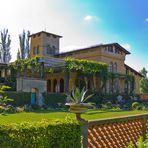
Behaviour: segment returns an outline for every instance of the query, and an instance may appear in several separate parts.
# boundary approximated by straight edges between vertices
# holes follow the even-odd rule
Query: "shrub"
[[[139,148],[148,148],[148,134],[147,137],[144,141],[144,138],[142,137],[140,137],[136,143],[136,147]],[[128,146],[128,148],[134,148],[135,147],[133,143],[131,141]]]
[[[140,107],[140,103],[138,102],[133,102],[132,104],[132,108],[135,109],[139,109]]]
[[[47,121],[43,121],[35,123],[24,123],[18,124],[4,125],[0,125],[0,147],[3,147],[20,148],[25,146],[25,148],[34,148],[38,147],[47,148],[70,148],[68,147],[75,148],[80,148],[81,146],[81,128],[79,123],[73,120],[66,119],[65,121],[58,121],[50,123]]]
[[[15,101],[12,102],[10,102],[8,103],[14,106],[22,106],[26,104],[30,104],[31,97],[31,93],[25,92],[5,92],[5,95],[13,99]]]
[[[66,102],[66,98],[68,97],[64,94],[56,93],[44,93],[43,95],[45,99],[45,104],[51,107],[56,108],[60,106],[58,105],[59,103],[64,105]]]
[[[27,104],[30,104],[31,98],[31,93],[29,92],[5,92],[6,95],[14,100],[15,101],[11,102],[8,103],[14,106],[23,106]],[[59,105],[59,103],[64,105],[66,102],[66,96],[65,94],[55,93],[43,93],[43,96],[45,100],[45,104],[53,108],[59,107],[58,103]]]

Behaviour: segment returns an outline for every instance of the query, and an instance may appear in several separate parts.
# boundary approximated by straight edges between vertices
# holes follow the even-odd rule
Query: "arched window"
[[[47,91],[50,92],[51,92],[51,80],[47,80]]]
[[[60,79],[60,92],[64,92],[64,80],[62,79]]]
[[[110,62],[109,67],[109,72],[113,72],[113,64],[114,63]]]
[[[48,54],[52,53],[51,52],[51,48],[50,45],[47,45],[46,52]]]
[[[117,63],[114,63],[114,72],[117,73]]]
[[[38,44],[37,49],[37,54],[40,54],[40,48]]]
[[[36,52],[36,47],[33,47],[33,53],[35,56]]]

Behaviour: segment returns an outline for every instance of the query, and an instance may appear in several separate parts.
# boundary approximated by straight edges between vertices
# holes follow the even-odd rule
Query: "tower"
[[[59,41],[62,36],[61,36],[54,34],[43,31],[30,35],[31,39],[30,52],[31,58],[38,56],[41,57],[50,57],[54,55],[59,53]]]

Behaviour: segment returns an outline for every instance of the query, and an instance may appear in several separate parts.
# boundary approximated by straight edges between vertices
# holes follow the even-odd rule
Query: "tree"
[[[11,42],[10,35],[8,33],[8,29],[3,29],[0,33],[0,46],[1,44],[0,49],[0,56],[1,62],[5,63],[9,63],[10,59],[11,61],[11,57],[10,48],[11,50],[10,46]]]
[[[147,75],[147,71],[148,72],[145,68],[145,66],[140,72],[146,79]]]
[[[141,93],[148,93],[148,83],[147,72],[148,72],[144,67],[140,72],[144,77],[141,79],[140,84],[140,89]]]
[[[19,35],[20,50],[19,51],[21,60],[22,59],[29,58],[30,57],[29,42],[30,31],[26,31],[28,32],[26,34],[25,30],[23,30],[23,33]]]
[[[21,59],[20,54],[20,52],[18,48],[17,56],[17,60]]]

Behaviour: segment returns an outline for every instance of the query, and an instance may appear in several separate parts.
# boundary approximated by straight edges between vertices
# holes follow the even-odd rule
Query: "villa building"
[[[140,93],[139,88],[139,83],[142,76],[141,74],[129,66],[125,64],[125,60],[127,55],[131,53],[117,43],[105,44],[101,44],[88,47],[67,52],[61,53],[59,53],[59,45],[61,36],[46,32],[42,31],[31,35],[31,47],[30,45],[31,58],[36,57],[34,56],[39,56],[47,59],[54,58],[54,61],[57,62],[62,59],[66,58],[70,58],[83,59],[97,61],[105,63],[109,64],[108,65],[108,70],[113,73],[118,74],[119,74],[117,78],[115,79],[113,84],[108,80],[105,87],[106,87],[106,92],[109,93],[113,87],[113,92],[117,91],[121,93],[124,93],[127,88],[129,92],[132,86],[129,84],[125,83],[125,77],[123,77],[127,74],[133,75],[135,79],[134,80],[134,93]],[[54,73],[50,74],[46,74],[45,76],[45,80],[47,81],[47,91],[50,92],[63,92],[64,90],[64,85],[68,85],[68,90],[70,90],[76,86],[76,83],[77,79],[84,81],[84,79],[80,77],[78,77],[78,73],[74,72],[71,72],[69,76],[68,84],[64,83],[65,79],[64,72],[62,71]],[[99,90],[101,85],[101,81],[97,77],[95,80],[95,90]],[[91,81],[88,80],[88,84],[86,85],[90,85],[86,87],[90,88],[91,86]]]
[[[104,44],[100,44],[88,47],[67,52],[61,53],[59,52],[60,44],[60,40],[61,36],[43,31],[30,35],[31,40],[30,47],[30,58],[39,57],[42,59],[40,61],[42,65],[42,72],[43,73],[39,74],[32,69],[33,74],[31,75],[25,72],[21,75],[17,75],[17,91],[31,91],[31,88],[37,87],[41,92],[45,91],[50,92],[63,92],[68,91],[72,89],[77,86],[81,87],[85,87],[93,91],[100,91],[102,83],[101,79],[96,76],[89,77],[85,77],[77,71],[72,71],[68,73],[64,71],[64,59],[67,58],[81,59],[102,62],[108,64],[108,71],[112,73],[116,76],[114,79],[108,79],[103,90],[107,93],[119,93],[132,92],[136,94],[140,94],[140,80],[143,76],[141,74],[129,66],[125,64],[126,56],[131,53],[117,43]],[[51,67],[55,69],[53,73],[50,73],[44,70],[45,67]],[[127,75],[132,75],[134,78],[132,83],[127,81]],[[0,71],[1,76],[3,71]]]

